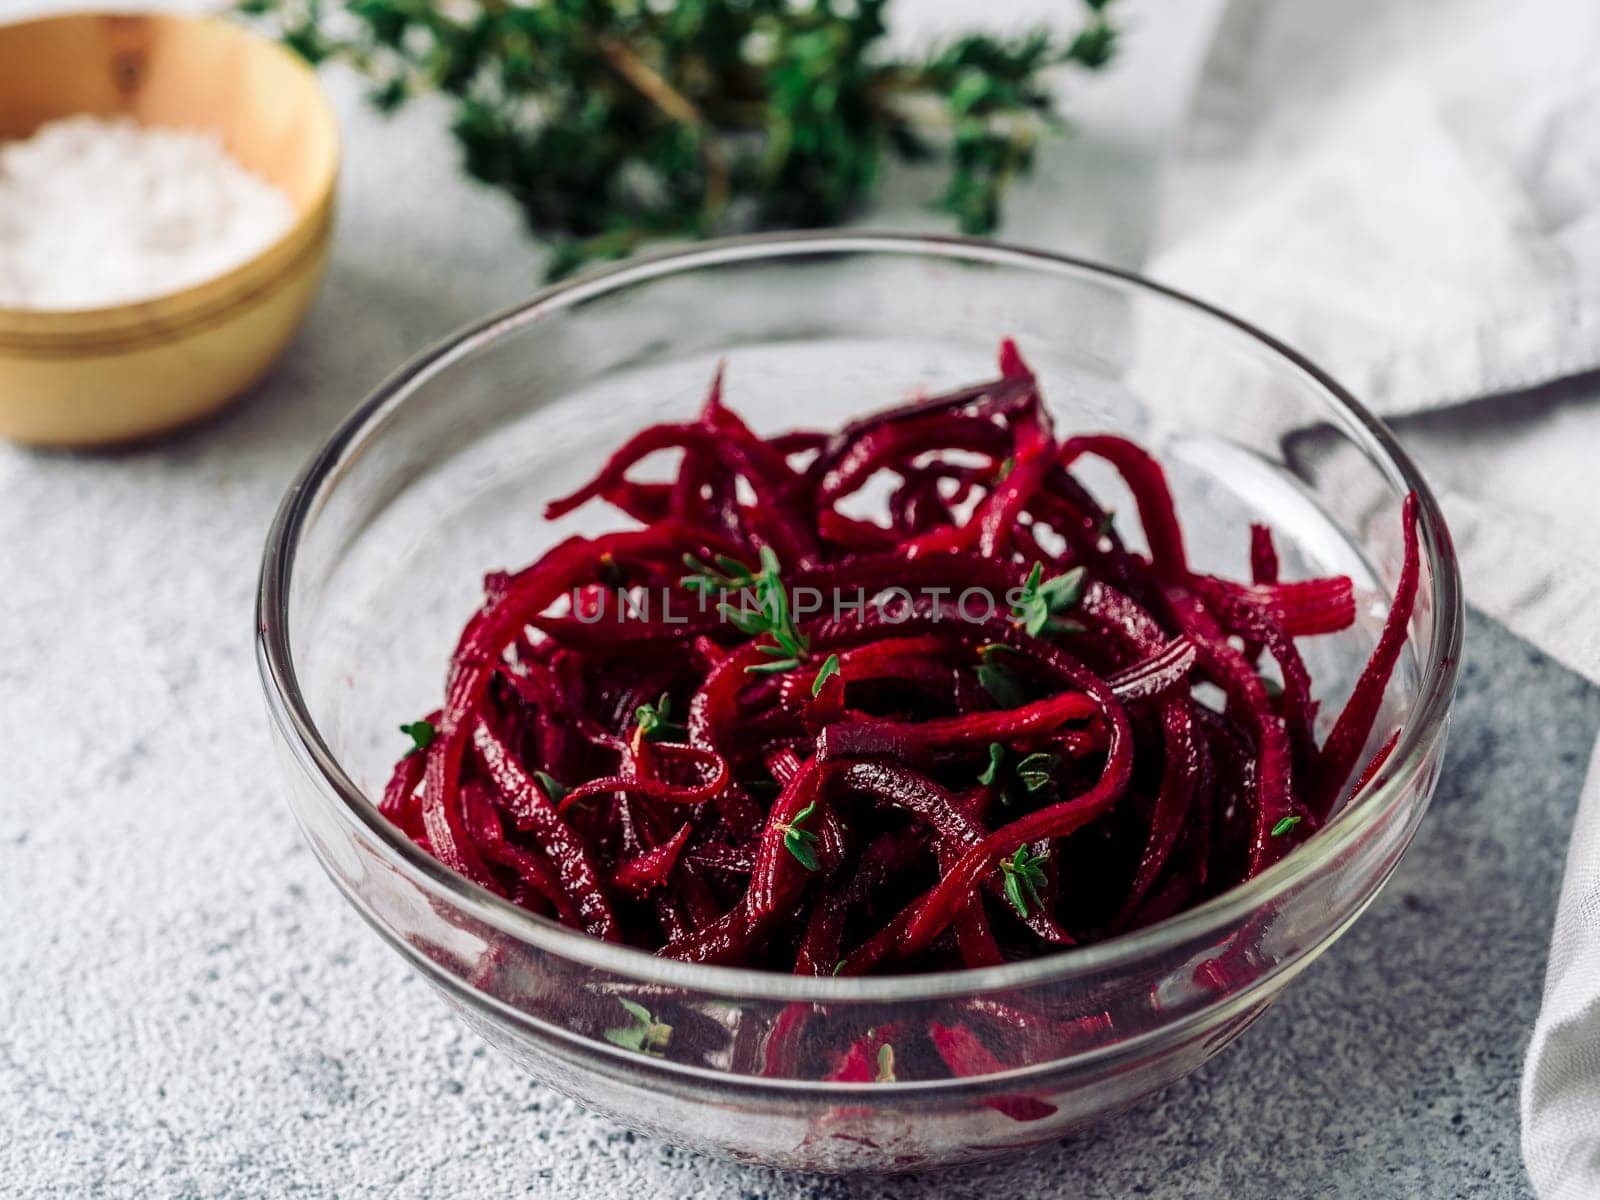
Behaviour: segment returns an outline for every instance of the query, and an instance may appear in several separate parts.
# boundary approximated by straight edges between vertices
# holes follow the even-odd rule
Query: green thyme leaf
[[[1045,599],[1052,613],[1060,613],[1077,605],[1081,599],[1086,585],[1086,570],[1082,565],[1071,569],[1061,575],[1048,580],[1039,587],[1038,594]]]
[[[407,756],[426,750],[433,742],[437,732],[435,726],[427,720],[419,720],[408,724],[401,724],[398,730],[412,739],[413,745],[411,749],[407,751]]]
[[[885,1043],[878,1049],[877,1060],[877,1069],[874,1083],[891,1083],[896,1082],[895,1064],[895,1056],[892,1044]]]
[[[822,689],[828,678],[839,673],[840,667],[839,656],[835,653],[829,655],[816,675],[812,687],[812,698],[819,696]]]
[[[1050,619],[1049,609],[1041,597],[1036,597],[1021,608],[1024,629],[1031,636],[1041,636]]]
[[[784,844],[789,853],[808,871],[818,871],[819,863],[814,847],[816,836],[806,831],[790,828],[784,832]]]
[[[747,636],[758,637],[767,632],[771,626],[765,613],[739,608],[725,602],[719,605],[719,612],[723,619]]]
[[[1025,598],[1030,597],[1037,594],[1043,577],[1043,564],[1036,560],[1026,578],[1022,591]]]
[[[799,667],[801,665],[800,660],[791,657],[771,662],[748,665],[745,669],[747,673],[762,674],[769,674],[778,673]]]
[[[1004,877],[1004,892],[1008,901],[1021,917],[1026,919],[1030,911],[1030,902],[1035,907],[1044,907],[1037,889],[1048,881],[1042,866],[1049,854],[1032,855],[1027,845],[1018,848],[1012,858],[1002,860],[1000,864]]]
[[[1026,918],[1028,913],[1028,901],[1017,876],[1008,872],[1004,879],[1004,893],[1008,901],[1021,917]]]
[[[684,554],[681,561],[693,573],[683,576],[679,581],[681,586],[704,594],[727,592],[737,592],[753,585],[755,581],[755,574],[747,566],[725,555],[715,555],[715,566],[708,565],[692,554]]]
[[[816,801],[812,800],[786,824],[779,827],[783,830],[785,848],[807,871],[818,871],[819,864],[814,847],[818,840],[815,834],[799,827],[815,812]]]
[[[1008,709],[1020,707],[1027,702],[1024,689],[1016,674],[1007,665],[993,659],[980,664],[976,675],[980,684],[998,706]]]
[[[632,1020],[627,1025],[603,1031],[603,1038],[625,1049],[655,1057],[662,1057],[669,1045],[672,1033],[672,1026],[658,1022],[644,1006],[634,1001],[619,997],[619,1002]]]
[[[1036,752],[1025,757],[1017,766],[1017,776],[1028,792],[1033,793],[1048,787],[1053,783],[1054,772],[1060,763],[1057,756],[1041,752]]]
[[[642,735],[649,740],[674,740],[687,736],[687,726],[670,720],[671,707],[669,694],[663,693],[654,705],[648,703],[637,706],[635,714],[636,722]]]
[[[570,793],[571,789],[562,784],[546,773],[535,769],[532,774],[551,803],[558,804]]]
[[[978,778],[979,783],[985,786],[991,786],[996,782],[1000,768],[1004,761],[1006,754],[1006,749],[1001,743],[990,743],[988,747],[989,764]]]
[[[603,1036],[607,1040],[625,1049],[637,1052],[643,1052],[646,1028],[636,1024],[631,1024],[627,1026],[604,1030]]]
[[[635,1020],[647,1025],[655,1022],[653,1016],[638,1002],[623,998],[619,998],[619,1002],[629,1014],[633,1016]]]
[[[1042,579],[1043,565],[1036,560],[1021,590],[1019,602],[1013,607],[1013,617],[1030,636],[1038,637],[1047,632],[1082,632],[1084,627],[1076,622],[1059,620],[1060,615],[1076,606],[1082,597],[1086,584],[1086,568],[1075,567],[1047,581]]]

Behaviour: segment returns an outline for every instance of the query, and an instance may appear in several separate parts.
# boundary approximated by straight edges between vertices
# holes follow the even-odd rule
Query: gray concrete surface
[[[342,413],[391,366],[443,331],[527,292],[537,260],[505,252],[523,234],[499,199],[454,180],[451,153],[425,110],[380,129],[342,92],[350,161],[335,264],[311,322],[276,375],[224,418],[156,447],[91,457],[0,450],[0,1110],[0,1194],[24,1196],[540,1196],[561,1200],[674,1197],[1304,1197],[1520,1196],[1527,1192],[1516,1151],[1516,1092],[1521,1052],[1538,1004],[1545,947],[1572,810],[1600,720],[1600,694],[1484,621],[1474,620],[1448,768],[1431,814],[1396,879],[1362,921],[1230,1050],[1196,1075],[1103,1128],[1004,1164],[921,1179],[809,1180],[720,1164],[628,1135],[520,1076],[456,1025],[323,881],[278,795],[249,641],[256,564],[270,513],[291,473]],[[1054,216],[1071,225],[1071,194]]]

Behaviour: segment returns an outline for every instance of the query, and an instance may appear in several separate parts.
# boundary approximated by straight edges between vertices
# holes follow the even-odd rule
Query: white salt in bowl
[[[287,195],[295,215],[288,231],[244,262],[210,279],[154,298],[106,307],[60,310],[0,308],[0,436],[35,445],[90,446],[137,440],[192,422],[219,409],[263,374],[282,353],[305,314],[327,258],[339,161],[338,127],[330,105],[313,71],[284,48],[227,20],[158,14],[77,14],[0,26],[0,141],[25,138],[48,122],[75,115],[124,116],[149,126],[214,131],[231,157]]]

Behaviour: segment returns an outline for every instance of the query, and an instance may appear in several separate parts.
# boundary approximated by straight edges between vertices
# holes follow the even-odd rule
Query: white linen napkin
[[[1394,424],[1437,488],[1456,538],[1469,600],[1561,661],[1600,683],[1600,469],[1600,375],[1554,382],[1600,368],[1600,17],[1600,5],[1563,0],[1233,0],[1222,21],[1171,171],[1151,272],[1253,320],[1318,361]],[[1600,1195],[1600,764],[1598,757],[1580,807],[1551,948],[1543,1008],[1528,1051],[1522,1102],[1524,1159],[1542,1200],[1591,1200]]]

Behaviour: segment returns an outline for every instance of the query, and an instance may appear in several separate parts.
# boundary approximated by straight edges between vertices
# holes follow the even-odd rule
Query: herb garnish
[[[997,781],[999,770],[1006,757],[1006,747],[1000,743],[989,743],[988,748],[989,761],[988,765],[978,778],[979,783],[985,786],[991,786]]]
[[[1037,637],[1046,632],[1084,632],[1084,627],[1076,622],[1058,619],[1060,615],[1074,607],[1082,597],[1086,582],[1086,570],[1081,565],[1047,581],[1042,581],[1043,565],[1036,561],[1022,589],[1019,603],[1013,607],[1013,617],[1029,635]]]
[[[801,823],[810,817],[817,806],[814,799],[795,815],[789,823],[778,827],[783,831],[785,848],[798,862],[809,871],[816,871],[819,865],[815,850],[818,835],[800,828]]]
[[[1006,898],[1021,917],[1025,919],[1029,913],[1029,901],[1042,909],[1043,903],[1037,889],[1048,881],[1041,866],[1048,856],[1048,852],[1037,856],[1032,855],[1027,846],[1021,846],[1010,859],[1003,859],[1000,864],[1004,877],[1004,890]]]
[[[1015,765],[1014,776],[1028,793],[1036,793],[1052,787],[1054,772],[1060,761],[1058,756],[1043,752],[1035,752],[1025,756]],[[1007,748],[1002,743],[990,743],[988,747],[989,763],[977,778],[982,786],[993,786],[1001,781],[1003,767],[1008,756]],[[1001,793],[1001,801],[1008,806],[1014,802],[1009,786],[1003,786]]]
[[[424,751],[432,744],[437,732],[435,726],[427,720],[419,720],[408,724],[401,724],[398,730],[412,739],[413,745],[411,749],[407,751],[407,756]]]
[[[685,553],[682,557],[682,562],[692,573],[681,578],[679,585],[707,596],[713,592],[738,591],[754,584],[756,577],[751,569],[737,560],[725,555],[714,556],[715,567],[708,565],[694,555]]]
[[[687,726],[670,720],[671,704],[669,694],[663,693],[655,704],[646,703],[638,706],[635,713],[639,735],[650,740],[679,739],[687,736]]]
[[[892,1044],[886,1042],[878,1049],[877,1060],[877,1068],[874,1083],[891,1083],[896,1082],[895,1066],[895,1056]]]
[[[839,673],[840,669],[839,656],[835,653],[829,655],[818,672],[812,686],[812,698],[818,697],[828,678]]]
[[[663,1057],[669,1043],[673,1030],[672,1026],[658,1022],[644,1006],[634,1001],[619,997],[619,1002],[632,1018],[628,1025],[603,1031],[605,1039],[623,1048],[655,1057]]]
[[[718,610],[728,622],[746,634],[755,637],[769,635],[774,643],[757,646],[758,652],[772,656],[775,661],[750,665],[746,670],[751,673],[776,673],[796,667],[809,655],[809,639],[798,633],[789,604],[787,591],[780,577],[780,564],[774,551],[768,545],[760,549],[760,569],[754,576],[750,587],[741,590],[741,603],[737,607],[723,600]],[[757,606],[753,612],[742,598],[751,590]]]
[[[540,770],[534,770],[532,774],[550,802],[559,805],[571,790],[548,774]]]
[[[1057,756],[1042,752],[1037,752],[1027,756],[1018,764],[1016,772],[1019,779],[1028,792],[1035,793],[1051,786],[1054,772],[1060,761]]]
[[[979,647],[980,664],[976,672],[979,683],[999,707],[1008,709],[1020,707],[1027,702],[1025,690],[1017,675],[1000,657],[1001,652],[1009,651],[1010,647],[997,643],[990,643]]]
[[[750,637],[771,636],[774,644],[758,646],[758,651],[773,657],[775,661],[750,665],[745,669],[751,673],[774,673],[794,668],[809,656],[809,639],[798,633],[780,574],[780,563],[770,546],[762,546],[759,552],[760,569],[752,571],[748,566],[725,555],[716,555],[713,566],[688,553],[682,560],[692,573],[681,577],[680,585],[704,596],[738,594],[738,606],[723,598],[717,609],[727,622]],[[748,598],[754,598],[754,609],[750,606]],[[826,664],[819,679],[825,678]]]
[[[924,57],[897,57],[885,51],[887,0],[697,0],[665,5],[628,0],[348,0],[234,0],[241,13],[264,17],[287,44],[309,61],[342,60],[371,82],[371,100],[385,112],[437,91],[450,98],[451,122],[468,173],[511,194],[533,229],[558,240],[548,273],[557,277],[590,260],[624,257],[650,239],[706,236],[741,229],[836,225],[858,210],[880,179],[885,158],[948,161],[948,181],[936,204],[970,234],[993,229],[1008,184],[1031,168],[1041,136],[1061,126],[1049,71],[1066,64],[1094,71],[1112,59],[1118,34],[1105,15],[1109,0],[1083,0],[1084,24],[1064,36],[1045,28],[1015,36],[963,35]]]

